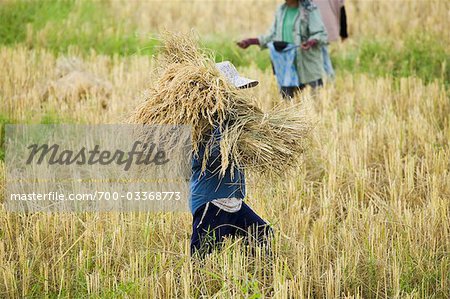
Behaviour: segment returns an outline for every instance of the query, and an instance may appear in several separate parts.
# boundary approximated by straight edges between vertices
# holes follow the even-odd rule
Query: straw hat
[[[250,88],[256,86],[259,82],[256,80],[249,79],[244,77],[240,76],[237,70],[233,64],[229,61],[222,61],[224,62],[216,63],[216,66],[220,73],[231,83],[236,87],[239,88]]]

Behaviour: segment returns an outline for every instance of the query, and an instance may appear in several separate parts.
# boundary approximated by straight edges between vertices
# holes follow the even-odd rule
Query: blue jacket
[[[212,135],[212,138],[215,139],[214,146],[211,146],[210,153],[205,171],[202,174],[202,163],[205,150],[205,144],[200,147],[197,157],[192,157],[192,175],[190,181],[190,207],[192,214],[202,205],[213,200],[223,198],[239,198],[244,199],[245,195],[245,177],[243,171],[235,167],[228,167],[226,170],[224,175],[221,174],[221,156],[218,142],[220,141],[220,132],[217,128]]]

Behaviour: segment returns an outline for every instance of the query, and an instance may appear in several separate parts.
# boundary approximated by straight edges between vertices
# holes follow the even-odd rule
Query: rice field
[[[317,92],[307,91],[294,101],[308,105],[314,124],[312,141],[301,167],[278,178],[249,174],[247,202],[274,227],[273,256],[269,258],[260,252],[248,254],[239,241],[231,240],[220,250],[200,262],[189,257],[190,213],[37,213],[19,214],[6,211],[3,201],[0,206],[0,298],[448,298],[450,294],[450,172],[449,23],[450,5],[445,1],[350,1],[346,4],[351,38],[344,43],[332,45],[332,56],[337,72],[336,80]],[[23,26],[1,26],[0,65],[0,123],[65,123],[110,124],[122,123],[141,103],[153,81],[157,46],[145,44],[164,29],[186,31],[193,28],[218,57],[234,61],[243,75],[260,80],[258,87],[247,91],[263,111],[282,103],[265,53],[255,48],[245,52],[232,45],[234,41],[263,32],[269,27],[277,1],[101,1],[57,1],[47,15],[33,7],[34,2],[3,1],[0,12],[7,16],[7,6],[22,12],[0,22],[15,24],[15,18],[26,20]],[[68,83],[58,80],[67,68],[76,69],[79,75]],[[5,192],[3,148],[0,152],[0,194]],[[122,49],[124,44],[150,51],[135,52]],[[6,35],[18,27],[13,43]],[[49,21],[39,21],[32,14],[47,16]],[[105,10],[95,10],[99,4]]]

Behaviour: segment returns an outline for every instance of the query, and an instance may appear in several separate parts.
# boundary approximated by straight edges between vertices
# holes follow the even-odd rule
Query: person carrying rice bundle
[[[201,147],[198,157],[194,157],[192,164],[193,174],[191,178],[191,210],[193,214],[193,230],[191,240],[191,254],[198,250],[209,253],[214,245],[204,241],[208,238],[212,238],[213,244],[215,240],[221,241],[227,236],[239,236],[248,237],[260,244],[264,244],[271,233],[271,229],[267,222],[255,213],[243,200],[245,196],[245,176],[243,170],[239,167],[228,166],[222,175],[220,171],[222,158],[217,142],[210,151],[205,171],[202,171],[202,158],[205,153],[205,146]],[[234,66],[229,62],[223,62],[216,65],[220,72],[227,80],[237,88],[249,88],[257,85],[258,81],[244,78],[240,76]],[[213,130],[211,138],[219,141],[223,136],[219,125]]]
[[[239,75],[235,67],[228,61],[216,64],[213,58],[198,49],[196,39],[189,35],[165,34],[162,54],[159,58],[159,78],[149,92],[145,102],[141,105],[130,119],[131,123],[150,124],[186,124],[192,127],[192,173],[190,181],[190,209],[193,216],[191,243],[191,254],[203,256],[209,253],[228,237],[244,237],[250,244],[267,245],[272,231],[270,225],[255,213],[244,201],[246,195],[245,172],[270,173],[282,173],[289,167],[293,167],[298,164],[299,157],[304,151],[311,127],[308,119],[303,112],[293,106],[285,109],[277,109],[269,113],[264,113],[252,103],[251,99],[243,90],[257,85],[259,81],[247,79]]]

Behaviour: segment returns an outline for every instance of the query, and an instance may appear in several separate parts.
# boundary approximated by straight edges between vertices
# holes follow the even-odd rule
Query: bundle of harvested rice
[[[243,90],[239,90],[228,82],[217,70],[212,56],[198,48],[198,39],[191,35],[165,33],[163,40],[162,52],[158,59],[158,79],[150,89],[144,102],[130,118],[130,122],[142,124],[186,124],[192,126],[193,154],[197,155],[201,144],[207,144],[203,161],[204,168],[208,158],[207,154],[212,146],[219,146],[222,158],[220,171],[224,172],[229,166],[250,169],[258,172],[273,171],[280,172],[296,164],[304,150],[311,130],[311,123],[299,107],[277,108],[268,113],[264,113],[254,105],[252,100]],[[213,140],[210,133],[218,127],[221,133],[221,140]]]
[[[56,79],[50,81],[43,86],[41,92],[41,100],[45,101],[52,96],[58,100],[68,102],[86,99],[88,95],[97,95],[103,108],[107,108],[107,99],[111,96],[112,86],[110,82],[88,72],[85,68],[83,63],[79,58],[73,57],[61,57],[57,60],[56,67]]]
[[[278,172],[282,172],[291,167],[297,165],[298,160],[308,144],[307,140],[311,130],[311,124],[304,110],[298,108],[288,107],[290,108],[277,107],[268,113],[264,113],[254,109],[245,113],[238,114],[239,124],[232,127],[228,133],[229,136],[236,136],[234,148],[229,149],[235,151],[232,155],[237,163],[244,166],[249,166],[253,169],[259,172],[263,172],[267,170]],[[242,107],[242,111],[246,111],[246,107]]]
[[[100,95],[98,96],[103,99],[110,97],[112,89],[112,85],[107,81],[99,78],[86,72],[76,71],[72,71],[67,74],[55,80],[49,81],[41,93],[41,99],[46,100],[52,96],[59,100],[67,101],[74,100],[81,100],[86,98],[90,94]]]

